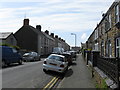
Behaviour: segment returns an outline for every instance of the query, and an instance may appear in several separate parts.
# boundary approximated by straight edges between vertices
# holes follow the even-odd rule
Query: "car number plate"
[[[51,65],[55,65],[56,67],[56,64],[50,63]]]

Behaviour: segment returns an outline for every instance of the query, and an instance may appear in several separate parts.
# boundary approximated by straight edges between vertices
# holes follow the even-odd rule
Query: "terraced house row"
[[[101,21],[99,22],[94,30],[86,42],[86,48],[90,50],[100,51],[101,56],[108,57],[120,57],[120,0],[116,0],[110,7],[107,12],[102,15],[103,16]]]
[[[17,41],[17,46],[19,46],[22,50],[33,51],[37,52],[41,55],[47,55],[51,53],[52,53],[54,47],[59,47],[64,48],[65,51],[70,50],[70,46],[64,41],[66,40],[64,40],[59,37],[57,36],[59,35],[54,35],[54,33],[49,34],[49,32],[47,29],[45,32],[41,31],[41,25],[36,25],[36,27],[34,27],[30,25],[29,24],[29,19],[24,19],[23,24],[23,26],[14,34]]]

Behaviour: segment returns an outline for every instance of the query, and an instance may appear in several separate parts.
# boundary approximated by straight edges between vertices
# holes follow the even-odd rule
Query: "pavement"
[[[95,84],[93,79],[92,76],[90,69],[87,67],[85,62],[81,54],[78,54],[76,60],[77,61],[74,61],[73,65],[71,65],[66,73],[64,78],[60,83],[57,88],[95,88]]]

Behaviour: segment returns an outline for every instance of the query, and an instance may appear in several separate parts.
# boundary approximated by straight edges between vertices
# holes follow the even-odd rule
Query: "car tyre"
[[[36,60],[34,56],[33,62],[37,61]]]
[[[46,73],[47,73],[47,70],[45,69],[42,70]]]
[[[65,72],[66,74],[65,70],[63,73],[60,73],[61,76],[65,76]]]
[[[39,58],[39,61],[41,61],[41,58]]]
[[[22,66],[22,60],[21,60],[18,62],[20,66],[21,64]]]
[[[2,61],[2,67],[5,67],[6,65],[5,61]]]
[[[10,63],[7,63],[7,66],[10,66]]]
[[[67,65],[66,71],[68,71],[68,67]]]

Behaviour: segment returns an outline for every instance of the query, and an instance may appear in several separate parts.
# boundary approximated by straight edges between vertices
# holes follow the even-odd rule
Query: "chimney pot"
[[[105,13],[103,13],[102,16],[103,18],[105,15]]]
[[[25,25],[23,26],[29,25],[29,19],[24,19],[23,25]]]
[[[47,30],[44,32],[49,35],[49,31]]]
[[[36,30],[37,28],[40,32],[41,30],[41,25],[36,25]]]
[[[51,37],[55,38],[54,37],[54,33],[51,33]]]
[[[59,39],[60,40],[61,40],[60,36]]]
[[[58,38],[58,35],[55,35],[55,38]]]

